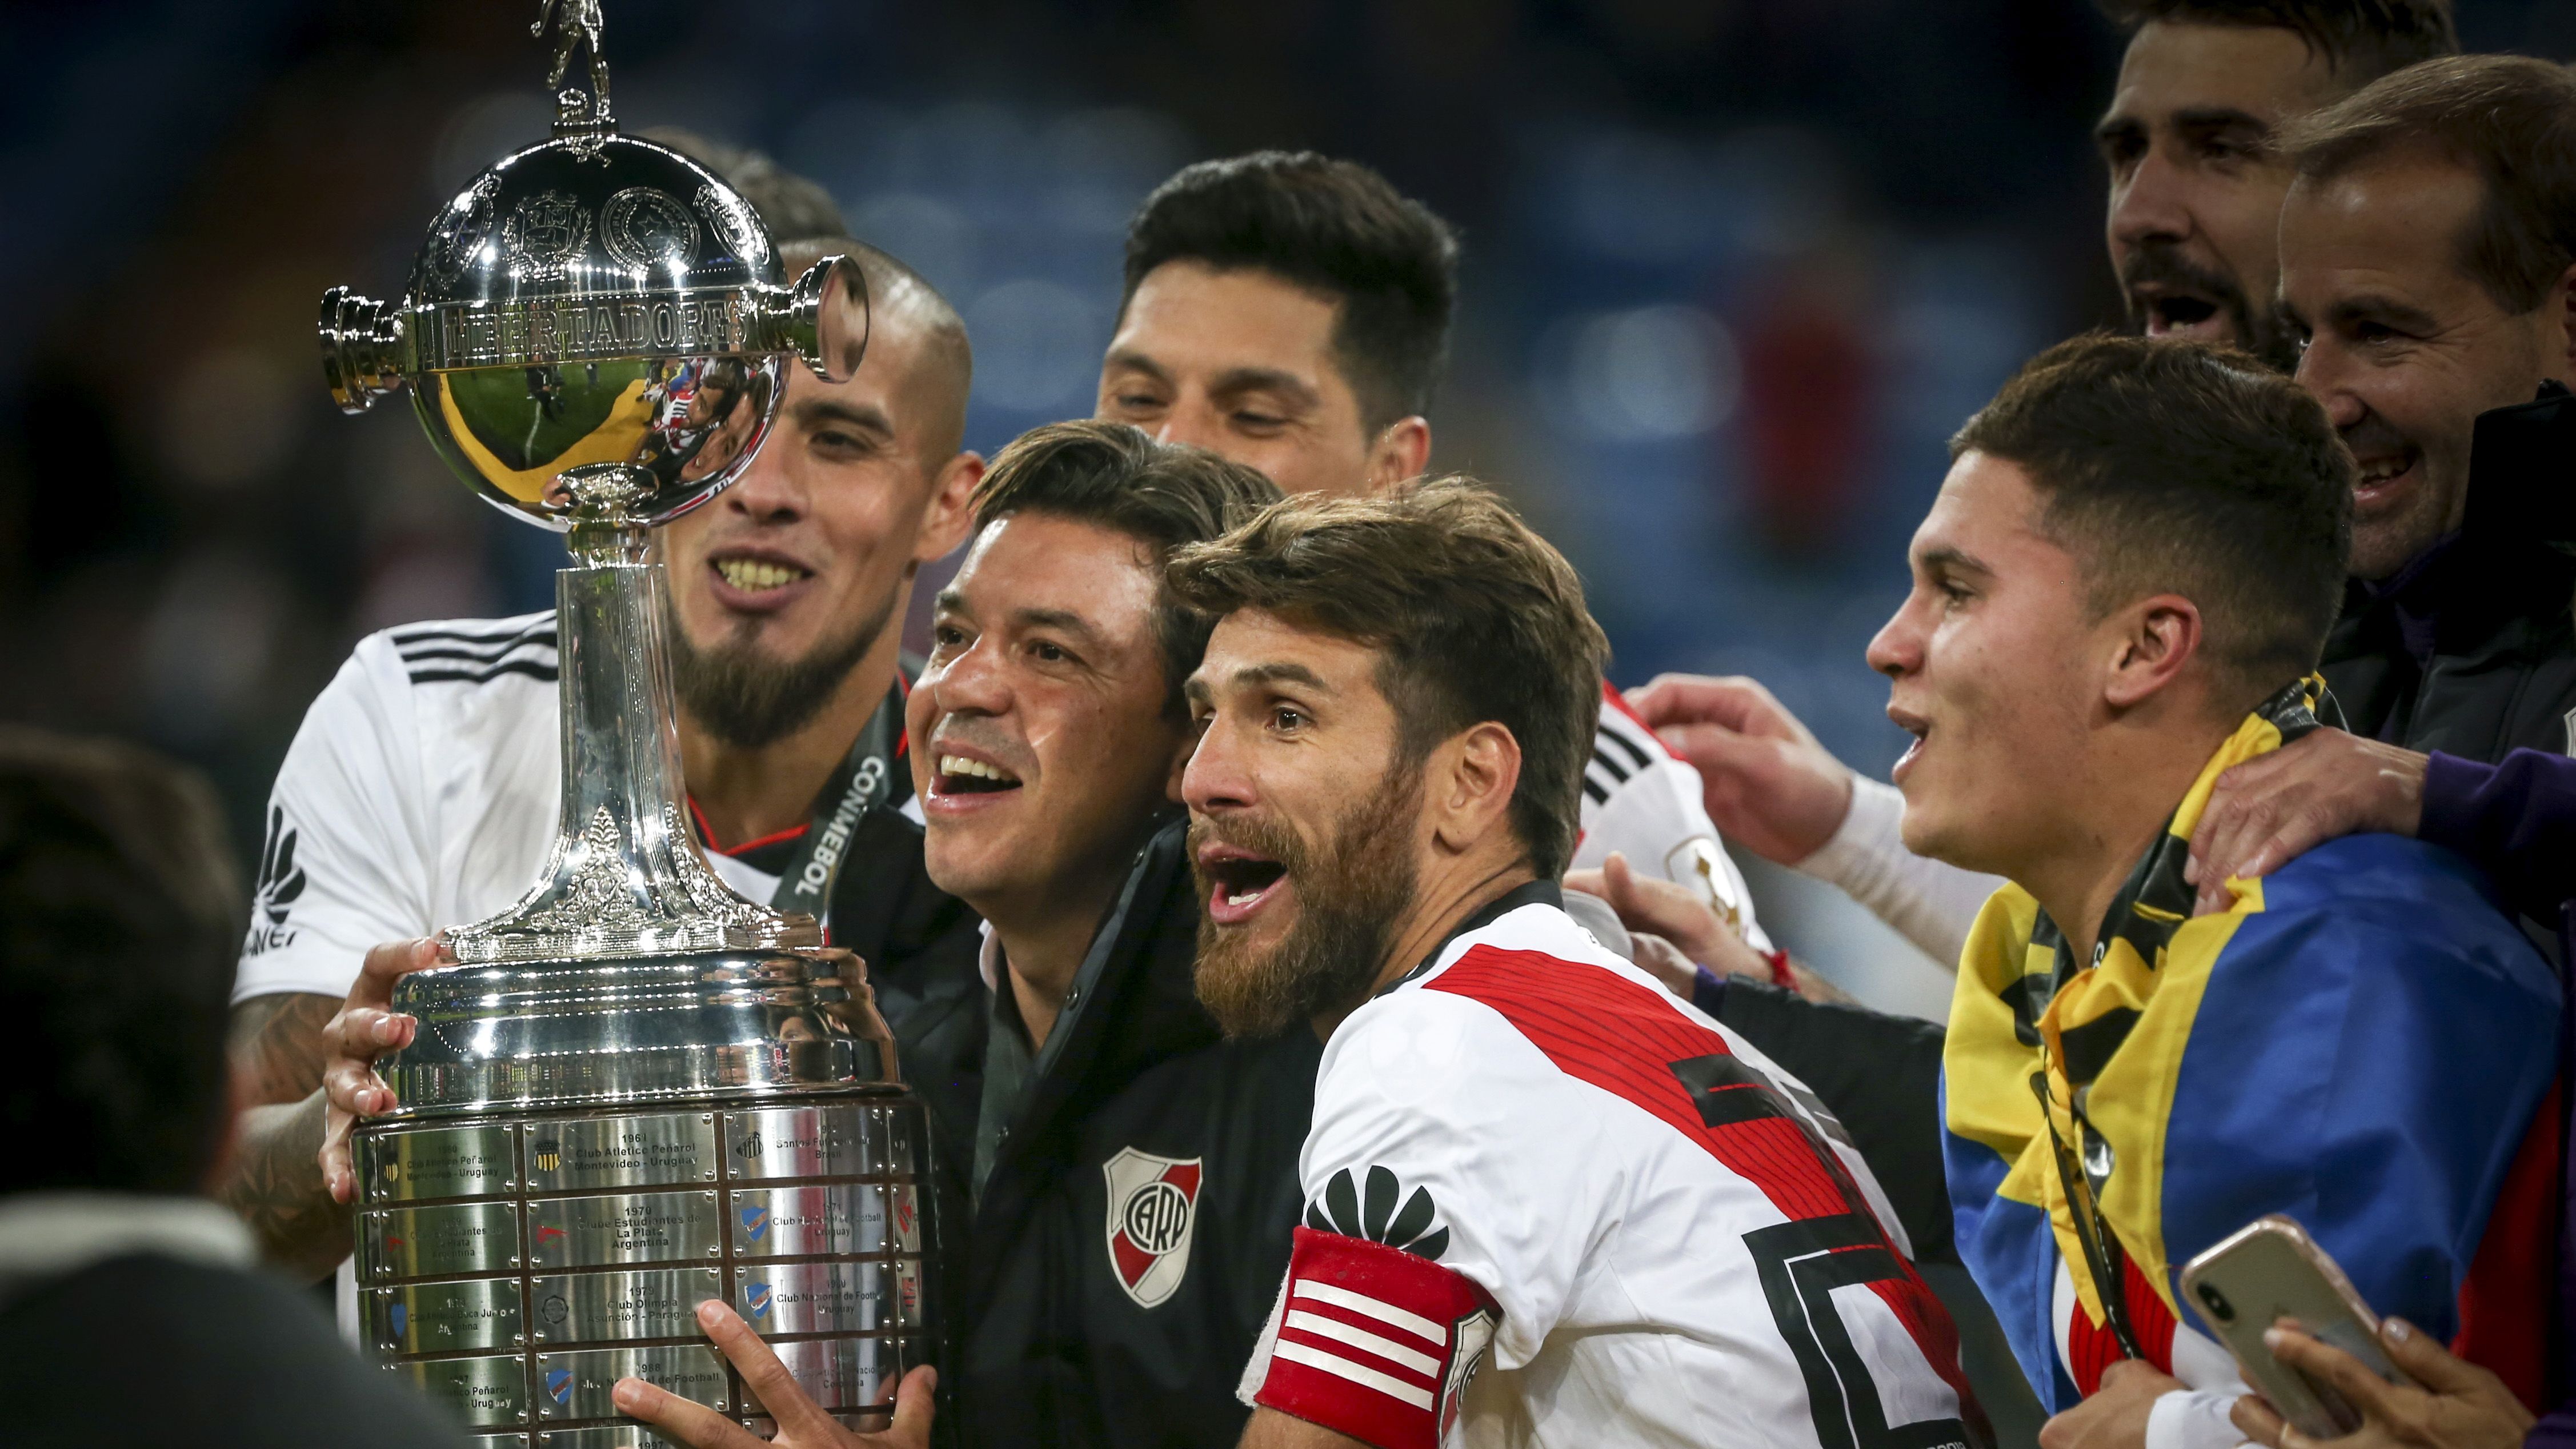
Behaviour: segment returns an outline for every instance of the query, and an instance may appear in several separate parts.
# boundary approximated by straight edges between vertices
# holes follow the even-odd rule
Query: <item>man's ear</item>
[[[1508,816],[1522,764],[1521,748],[1507,726],[1488,720],[1475,725],[1434,749],[1425,764],[1424,796],[1436,842],[1451,854],[1464,854],[1510,826]]]
[[[2199,653],[2203,643],[2202,620],[2196,605],[2179,595],[2157,595],[2131,605],[2114,616],[2118,628],[2109,636],[2114,650],[2104,685],[2103,701],[2116,711],[2134,708],[2172,687]]]
[[[1421,475],[1427,469],[1431,448],[1431,428],[1426,418],[1414,415],[1400,420],[1381,432],[1373,444],[1367,466],[1367,479],[1370,492],[1381,491]]]
[[[961,451],[940,468],[912,553],[915,564],[926,564],[947,556],[966,541],[972,527],[972,495],[987,469],[985,459],[974,451]]]

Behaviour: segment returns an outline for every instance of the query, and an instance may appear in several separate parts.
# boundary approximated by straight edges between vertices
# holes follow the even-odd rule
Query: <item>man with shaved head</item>
[[[972,356],[956,311],[905,263],[843,235],[781,240],[791,270],[837,252],[857,259],[871,293],[872,336],[856,374],[838,385],[791,366],[776,424],[741,478],[714,500],[657,532],[666,567],[681,751],[691,819],[718,873],[745,895],[820,918],[831,945],[857,952],[905,1056],[941,1032],[966,1030],[979,1006],[974,915],[929,882],[903,741],[907,673],[898,657],[900,626],[917,570],[961,543],[984,460],[960,449]],[[272,1263],[312,1278],[349,1254],[348,1180],[326,1182],[316,1159],[327,1127],[321,1073],[334,1047],[370,1055],[392,1039],[342,1040],[326,1029],[353,994],[381,995],[400,968],[439,959],[430,933],[503,910],[536,879],[553,840],[560,791],[556,620],[552,614],[405,625],[367,637],[311,707],[274,785],[255,912],[234,991],[234,1052],[251,1093],[241,1149],[221,1195],[250,1223]],[[841,221],[772,167],[747,191],[756,206],[784,194],[807,224]]]

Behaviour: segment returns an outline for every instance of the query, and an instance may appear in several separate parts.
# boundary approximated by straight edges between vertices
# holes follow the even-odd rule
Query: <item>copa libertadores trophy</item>
[[[613,131],[592,0],[562,0],[556,84],[580,41],[592,46],[592,93],[563,90],[553,137],[487,169],[439,214],[396,304],[331,291],[320,324],[328,385],[350,413],[405,386],[434,446],[485,499],[567,534],[572,563],[558,575],[563,790],[560,831],[541,881],[507,912],[451,931],[456,964],[404,977],[393,1005],[420,1020],[415,1043],[381,1065],[400,1107],[359,1128],[357,1258],[364,1337],[382,1361],[498,1443],[578,1449],[649,1442],[611,1406],[610,1386],[632,1374],[756,1425],[764,1409],[702,1337],[693,1312],[707,1298],[728,1301],[770,1342],[814,1399],[864,1427],[881,1427],[895,1379],[927,1353],[922,1109],[892,1080],[890,1054],[818,946],[816,922],[745,900],[716,879],[684,824],[662,572],[649,530],[710,499],[742,471],[775,415],[790,364],[845,379],[867,341],[867,297],[856,266],[830,257],[788,287],[766,228],[735,191],[681,155]]]

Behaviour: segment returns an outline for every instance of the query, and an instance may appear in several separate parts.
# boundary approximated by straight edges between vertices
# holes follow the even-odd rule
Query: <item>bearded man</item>
[[[691,815],[718,875],[746,895],[820,917],[832,945],[857,952],[905,1054],[973,1019],[975,918],[927,880],[905,751],[898,628],[917,569],[960,543],[983,460],[960,448],[972,357],[954,309],[905,264],[847,237],[782,243],[791,269],[842,252],[865,272],[874,314],[873,341],[852,379],[834,385],[794,367],[771,435],[738,481],[712,502],[658,532],[667,566],[682,759]],[[241,1147],[219,1195],[251,1225],[270,1263],[311,1279],[348,1257],[351,1222],[317,1160],[330,1107],[320,1085],[329,1053],[356,1045],[325,1029],[362,974],[379,994],[400,966],[435,960],[430,932],[497,913],[535,881],[553,839],[561,788],[555,617],[415,623],[368,636],[310,708],[274,785],[252,924],[234,985],[233,1052],[248,1093]],[[817,824],[848,818],[849,843],[836,857],[821,857]],[[395,1042],[389,1034],[366,1040],[364,1056]]]
[[[1799,1083],[1576,925],[1555,886],[1575,842],[1605,645],[1570,567],[1487,490],[1454,479],[1351,500],[1292,499],[1215,542],[1177,550],[1166,580],[1176,596],[1219,620],[1187,692],[1200,734],[1182,781],[1207,917],[1197,963],[1198,994],[1228,1032],[1252,1039],[1306,1022],[1326,1043],[1300,1168],[1306,1202],[1280,1295],[1242,1382],[1254,1412],[1243,1445],[1430,1449],[1456,1428],[1465,1444],[1971,1442],[1984,1437],[1946,1313],[1905,1260],[1901,1232],[1864,1163]]]

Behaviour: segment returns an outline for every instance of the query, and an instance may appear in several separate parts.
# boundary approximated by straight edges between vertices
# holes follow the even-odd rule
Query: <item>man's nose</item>
[[[2349,433],[2369,416],[2369,408],[2347,384],[2346,358],[2330,337],[2320,335],[2302,352],[2293,377],[2324,409],[2332,425],[2340,432]]]
[[[1181,444],[1217,450],[1223,435],[1223,420],[1217,409],[1203,399],[1183,399],[1172,406],[1155,435],[1156,441],[1168,444]]]
[[[2124,183],[2114,183],[2108,227],[2114,250],[2139,245],[2151,239],[2182,240],[2195,231],[2195,219],[2188,203],[2188,190],[2182,173],[2168,161],[2162,147],[2151,147]]]
[[[1004,669],[999,667],[993,640],[979,637],[972,645],[926,672],[918,687],[930,689],[941,714],[997,715],[1007,711],[1012,699]]]
[[[1253,804],[1252,782],[1229,732],[1214,722],[1200,736],[1182,775],[1182,797],[1193,814],[1208,815]]]
[[[1910,598],[1871,640],[1865,656],[1873,669],[1893,679],[1919,669],[1921,657],[1921,628],[1914,618],[1915,604]]]
[[[788,426],[774,427],[770,436],[735,481],[720,498],[728,510],[760,522],[788,522],[806,515],[810,501],[787,456],[797,442]]]

